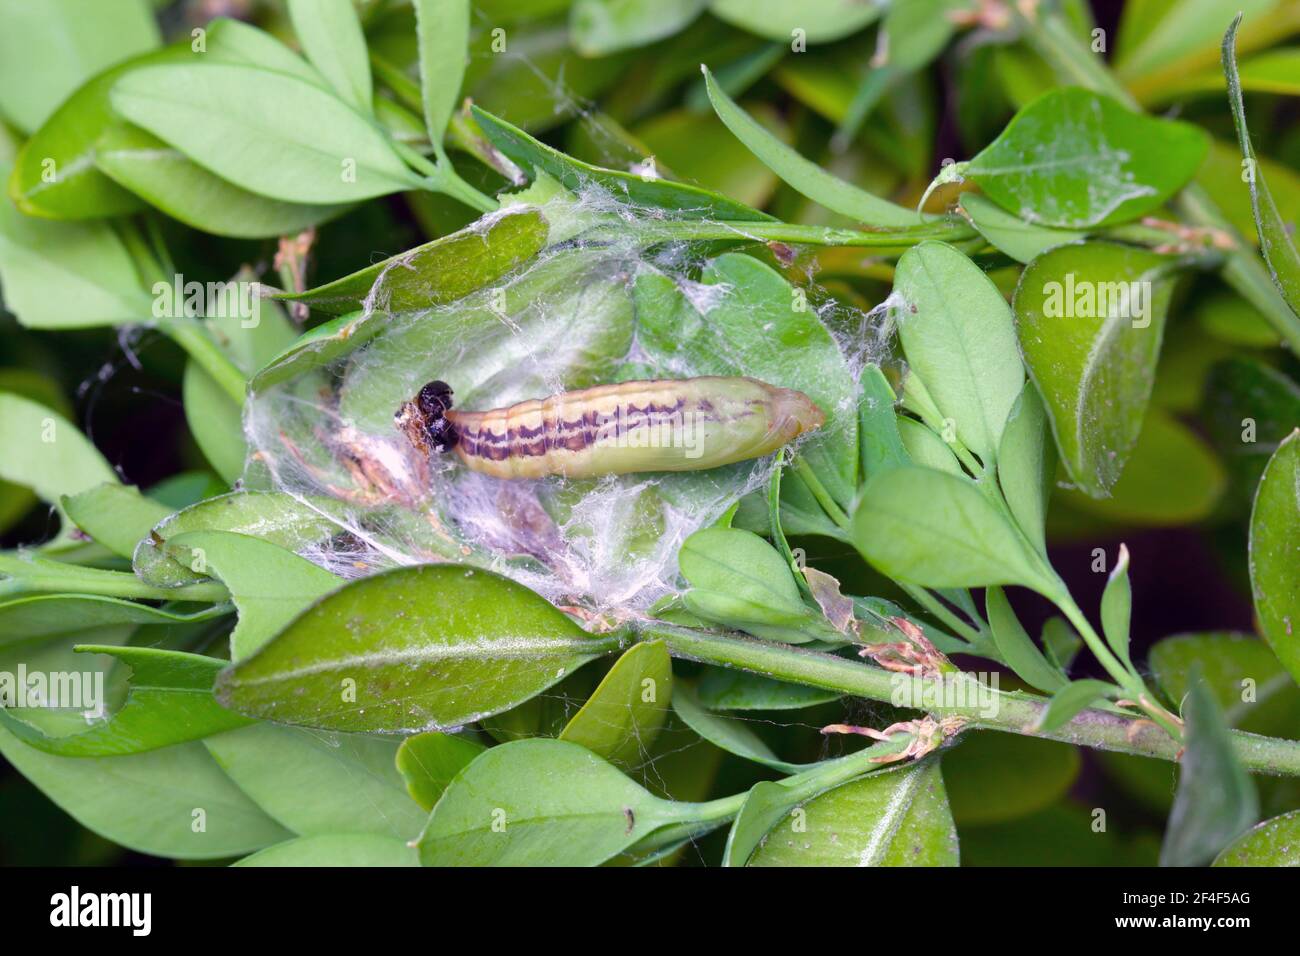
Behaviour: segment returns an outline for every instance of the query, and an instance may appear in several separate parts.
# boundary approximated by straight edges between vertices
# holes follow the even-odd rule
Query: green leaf
[[[1033,383],[1026,382],[1009,415],[998,450],[998,479],[1009,508],[1021,529],[1042,553],[1046,553],[1045,525],[1048,503],[1053,487],[1058,462],[1045,407]]]
[[[958,862],[958,840],[937,759],[874,773],[816,796],[770,830],[749,859],[749,866],[955,866]]]
[[[1148,117],[1130,111],[1116,100],[1075,86],[1050,90],[1021,110],[997,139],[960,169],[977,183],[987,195],[1006,210],[1031,223],[1072,230],[1132,220],[1159,207],[1194,175],[1208,148],[1208,135],[1192,124]]]
[[[200,738],[245,725],[250,721],[219,706],[211,694],[213,681],[225,662],[217,659],[154,648],[81,645],[79,651],[109,655],[128,664],[132,673],[127,698],[120,708],[108,718],[102,719],[86,732],[65,736],[48,736],[10,716],[8,710],[0,710],[0,723],[11,733],[39,751],[66,757],[103,757],[140,753]]]
[[[1300,386],[1285,375],[1260,361],[1244,357],[1233,357],[1215,365],[1204,382],[1203,416],[1215,447],[1223,456],[1231,477],[1229,494],[1249,504],[1269,459],[1300,420]]]
[[[1211,515],[1224,492],[1227,482],[1222,465],[1196,431],[1164,410],[1153,406],[1148,409],[1145,423],[1121,475],[1111,490],[1111,498],[1095,499],[1076,489],[1063,489],[1059,500],[1070,507],[1117,523],[1141,526],[1174,526],[1194,523]],[[1179,475],[1176,483],[1169,480],[1170,474]]]
[[[806,642],[814,636],[797,631],[813,616],[803,601],[792,571],[778,551],[758,535],[740,529],[712,527],[694,533],[683,543],[678,556],[679,569],[692,588],[682,596],[687,609],[703,618],[742,628],[756,635],[794,642]]]
[[[600,864],[663,825],[682,819],[678,806],[655,797],[600,758],[572,742],[539,738],[512,742],[488,749],[454,779],[435,807],[418,842],[421,862],[426,866],[587,866]]]
[[[126,0],[113,6],[76,0],[52,0],[36,5],[20,0],[0,1],[0,18],[6,25],[0,40],[0,115],[25,132],[35,131],[55,109],[88,78],[119,61],[158,46],[159,32],[148,0]]]
[[[1048,595],[1056,588],[1040,562],[1007,519],[972,481],[928,468],[905,466],[881,473],[867,483],[854,518],[854,542],[860,553],[875,567],[899,581],[931,587],[966,587],[999,584],[1020,584]]]
[[[220,701],[241,713],[319,728],[359,732],[414,730],[455,727],[510,708],[546,689],[575,668],[617,647],[617,637],[592,637],[535,593],[505,578],[484,571],[453,565],[403,567],[349,583],[309,608],[255,654],[224,671],[216,686]]]
[[[414,867],[419,865],[417,853],[401,840],[370,834],[324,834],[310,837],[302,837],[269,847],[235,862],[232,867]]]
[[[487,748],[466,737],[431,731],[407,737],[399,747],[396,756],[396,767],[406,781],[407,791],[423,810],[430,812],[454,777]]]
[[[1294,810],[1254,826],[1222,850],[1212,863],[1216,867],[1263,867],[1300,866],[1300,810]]]
[[[1251,635],[1228,632],[1177,635],[1161,640],[1149,652],[1148,660],[1156,683],[1168,701],[1178,707],[1188,691],[1193,666],[1198,668],[1223,711],[1227,725],[1252,733],[1280,737],[1292,736],[1300,722],[1300,689],[1265,643]]]
[[[1236,757],[1223,717],[1209,689],[1194,672],[1183,708],[1185,724],[1185,746],[1178,787],[1160,855],[1160,866],[1199,866],[1207,864],[1231,842],[1258,820],[1258,800],[1253,782]]]
[[[186,362],[181,388],[182,400],[189,429],[204,456],[226,483],[231,486],[242,476],[248,451],[242,424],[242,410],[220,384],[193,359]]]
[[[979,233],[994,247],[1019,262],[1027,264],[1041,254],[1053,248],[1082,240],[1087,232],[1056,229],[1028,222],[1003,210],[981,194],[968,192],[961,195],[960,209]]]
[[[0,645],[84,631],[90,632],[121,624],[184,624],[205,621],[228,613],[228,607],[219,606],[185,614],[111,597],[104,597],[80,594],[38,594],[9,599],[0,603]]]
[[[204,743],[222,769],[258,804],[285,827],[304,837],[340,833],[366,833],[404,840],[412,839],[422,826],[426,815],[407,792],[404,780],[395,767],[397,739],[354,735],[337,735],[262,724],[242,728],[205,739]]]
[[[340,98],[362,114],[369,114],[372,110],[373,90],[366,42],[357,13],[351,3],[340,4],[331,0],[288,0],[287,5],[295,33],[307,57],[328,81]]]
[[[1251,517],[1249,546],[1250,572],[1255,609],[1263,636],[1294,679],[1300,681],[1300,582],[1300,431],[1294,431],[1281,444],[1266,468],[1257,492]]]
[[[703,67],[709,97],[716,112],[727,128],[769,168],[796,191],[828,209],[872,226],[916,226],[920,221],[918,214],[860,189],[838,178],[804,157],[781,141],[737,105],[717,83],[708,69]]]
[[[62,500],[65,495],[73,495],[104,482],[117,483],[117,475],[95,447],[64,417],[47,407],[15,394],[0,392],[0,479],[31,489],[41,499],[54,505],[62,513]],[[59,540],[65,540],[72,527],[65,519]]]
[[[287,75],[243,66],[178,64],[142,67],[116,82],[110,96],[115,111],[179,149],[200,165],[243,188],[270,198],[293,202],[326,204],[350,202],[420,186],[420,179],[401,162],[386,139],[373,125],[346,105],[312,84]]]
[[[52,801],[81,824],[101,836],[138,852],[180,859],[218,859],[248,853],[289,838],[291,834],[269,817],[222,772],[198,741],[139,754],[75,759],[45,754],[14,738],[8,731],[0,727],[0,754]],[[202,831],[194,825],[202,820]]]
[[[743,720],[712,713],[701,705],[692,687],[679,681],[674,688],[672,707],[677,716],[699,736],[723,750],[749,761],[787,773],[797,773],[808,767],[781,760],[761,738],[751,730]]]
[[[678,33],[687,27],[708,4],[708,0],[575,0],[569,13],[569,31],[573,47],[585,57],[603,56],[626,49],[644,46]]]
[[[1009,306],[989,278],[964,255],[945,243],[927,241],[907,251],[898,261],[894,292],[904,300],[896,312],[900,339],[909,364],[925,383],[941,414],[955,423],[957,437],[987,465],[993,460],[1009,413],[1023,387],[1024,377]]]
[[[616,765],[633,767],[645,760],[669,713],[673,689],[672,661],[666,647],[659,640],[636,643],[619,658],[578,713],[571,719],[560,735],[560,739],[576,743]]]
[[[1020,677],[1033,687],[1048,693],[1053,693],[1067,684],[1067,678],[1056,667],[1051,664],[1030,638],[1012,609],[1001,588],[991,587],[986,592],[986,614],[994,643],[1009,667]]]
[[[253,654],[280,631],[306,607],[344,583],[339,577],[286,549],[251,535],[218,530],[183,533],[168,538],[166,551],[192,568],[202,567],[226,584],[239,613],[239,622],[230,636],[231,660],[239,661]]]
[[[465,69],[470,28],[470,4],[465,0],[415,0],[413,6],[415,12],[423,109],[426,129],[436,150],[440,150],[447,123],[455,109]]]
[[[707,710],[795,710],[839,699],[842,695],[836,692],[774,679],[745,671],[719,667],[706,667],[696,688],[698,702]]]
[[[95,146],[96,166],[113,181],[184,224],[211,234],[236,238],[268,238],[295,233],[339,215],[346,208],[343,204],[315,205],[282,201],[253,193],[211,173],[162,140],[141,128],[121,123],[108,129]]]
[[[580,190],[594,182],[618,199],[667,210],[687,219],[703,218],[748,221],[772,220],[770,216],[721,195],[693,186],[597,167],[572,158],[537,140],[515,127],[475,106],[472,111],[475,119],[493,145],[535,178],[539,172],[544,172],[572,191]]]
[[[1128,571],[1129,553],[1125,544],[1121,542],[1115,564],[1110,573],[1102,596],[1100,610],[1103,633],[1111,649],[1130,672],[1135,672],[1129,650],[1132,597]]]
[[[1078,714],[1100,700],[1115,696],[1119,693],[1117,686],[1104,681],[1085,679],[1068,683],[1055,692],[1039,723],[1038,730],[1042,733],[1050,733],[1065,725]]]
[[[884,7],[874,3],[862,3],[855,0],[806,0],[795,6],[783,0],[711,0],[709,11],[719,19],[768,39],[789,43],[797,32],[809,43],[822,43],[837,40],[857,32],[881,17]]]
[[[43,221],[23,215],[8,201],[0,202],[0,281],[3,285],[6,306],[25,327],[40,329],[70,329],[143,322],[152,316],[152,297],[142,288],[136,267],[122,242],[108,224],[96,222],[74,223]],[[0,161],[0,179],[9,169]]]
[[[916,465],[945,472],[963,478],[966,474],[949,445],[927,425],[909,417],[901,415],[897,419],[896,427],[908,461]]]
[[[1288,227],[1281,214],[1258,165],[1246,120],[1235,54],[1236,35],[1241,19],[1240,12],[1224,36],[1222,51],[1223,65],[1228,84],[1229,98],[1241,150],[1245,160],[1253,213],[1263,255],[1274,283],[1293,313],[1300,315],[1300,254],[1292,241]]]
[[[1166,277],[1174,261],[1144,250],[1108,243],[1093,242],[1057,248],[1039,257],[1022,273],[1014,299],[1017,330],[1027,368],[1047,408],[1056,441],[1071,479],[1094,499],[1106,497],[1117,480],[1138,437],[1153,384],[1172,284]]]
[[[960,827],[976,827],[1022,818],[1048,807],[1067,794],[1078,777],[1082,762],[1077,749],[1062,743],[998,732],[979,732],[964,735],[959,745],[943,753],[943,773],[952,813]]]
[[[485,229],[471,227],[417,247],[339,279],[301,293],[281,295],[277,298],[303,302],[313,309],[330,314],[349,313],[365,306],[378,291],[385,308],[365,316],[347,315],[309,331],[253,380],[254,391],[296,373],[283,367],[306,351],[320,353],[322,365],[363,344],[379,331],[391,313],[418,311],[457,300],[493,282],[541,250],[547,241],[547,225],[539,211],[528,207],[496,217]]]
[[[154,527],[173,513],[173,509],[141,494],[134,486],[128,486],[109,481],[61,498],[63,511],[75,525],[97,542],[119,556],[131,558],[138,544]]]
[[[895,409],[897,397],[879,366],[873,363],[864,368],[860,378],[861,392],[858,429],[861,454],[861,473],[868,479],[883,470],[910,463],[908,454],[901,441]]]

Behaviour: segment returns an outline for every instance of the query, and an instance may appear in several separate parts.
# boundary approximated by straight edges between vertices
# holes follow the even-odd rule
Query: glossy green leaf
[[[573,192],[594,183],[609,191],[615,198],[643,205],[665,209],[687,219],[705,218],[746,221],[769,220],[770,216],[720,195],[698,187],[597,167],[574,159],[531,137],[516,127],[474,106],[473,115],[484,133],[496,148],[535,177],[538,172],[544,172]]]
[[[1156,683],[1167,701],[1177,708],[1187,694],[1193,669],[1197,668],[1223,711],[1225,720],[1229,726],[1257,734],[1282,737],[1292,736],[1300,722],[1300,689],[1266,644],[1252,635],[1226,632],[1174,635],[1159,641],[1149,652],[1148,660]]]
[[[898,261],[894,291],[903,301],[896,312],[900,339],[909,364],[925,383],[941,414],[955,423],[957,437],[988,465],[996,453],[1005,423],[1025,381],[1009,306],[988,277],[964,255],[945,243],[927,241],[907,251]]]
[[[243,188],[267,197],[291,202],[328,204],[355,201],[419,186],[421,180],[404,165],[379,131],[359,114],[318,87],[288,75],[241,66],[177,64],[144,67],[133,71],[115,83],[110,97],[115,111],[179,149],[200,165]]]
[[[407,737],[399,746],[396,757],[396,767],[405,780],[408,793],[424,811],[430,811],[455,776],[487,748],[467,737],[431,731]]]
[[[814,633],[800,633],[799,628],[810,624],[814,619],[810,609],[804,603],[790,566],[775,548],[757,535],[740,529],[712,527],[696,532],[683,543],[678,556],[679,569],[692,588],[682,596],[686,608],[700,617],[741,628],[754,634],[799,643],[813,639]]]
[[[972,481],[931,469],[906,465],[878,475],[867,483],[854,518],[854,543],[862,555],[878,569],[899,581],[931,587],[968,587],[998,584],[1020,584],[1048,594],[1055,587],[1038,559],[1010,523]]]
[[[157,137],[141,128],[122,123],[107,130],[95,148],[95,166],[113,181],[184,224],[212,234],[237,238],[266,238],[292,234],[337,216],[346,207],[340,204],[318,205],[281,201],[245,190],[201,167]]]
[[[226,585],[238,610],[240,620],[230,636],[231,659],[238,662],[256,652],[309,605],[345,583],[339,577],[286,549],[251,535],[218,530],[182,533],[168,538],[165,551],[192,568],[201,567]]]
[[[1081,712],[1097,702],[1116,695],[1118,691],[1116,685],[1103,681],[1087,679],[1071,682],[1055,691],[1039,723],[1038,730],[1043,733],[1051,733],[1068,723]]]
[[[602,56],[625,49],[643,46],[673,35],[686,28],[708,4],[708,0],[575,0],[570,9],[569,31],[575,49],[586,57]]]
[[[8,599],[0,603],[0,645],[79,632],[87,632],[124,624],[181,624],[201,622],[228,613],[228,608],[221,606],[186,614],[111,597],[104,597],[82,594],[37,594]]]
[[[173,509],[141,494],[135,487],[119,484],[115,481],[108,481],[71,495],[64,495],[61,500],[64,512],[75,525],[92,538],[119,556],[130,558],[139,542],[158,524],[173,513]]]
[[[691,729],[701,737],[723,750],[749,761],[787,773],[797,773],[808,767],[781,760],[763,740],[749,728],[744,720],[712,713],[700,704],[693,689],[679,681],[675,688],[672,704],[674,712]]]
[[[1101,601],[1100,611],[1103,633],[1110,648],[1131,673],[1134,669],[1129,651],[1132,595],[1128,572],[1129,553],[1125,544],[1121,543],[1114,567],[1110,571]]]
[[[1259,867],[1300,866],[1300,810],[1294,810],[1254,826],[1222,850],[1212,864],[1217,867]]]
[[[1177,526],[1196,522],[1212,515],[1228,483],[1222,465],[1195,430],[1161,409],[1153,407],[1148,410],[1142,430],[1120,477],[1111,490],[1111,497],[1097,500],[1076,489],[1062,490],[1059,500],[1072,508],[1115,522],[1140,526]]]
[[[74,425],[52,409],[15,394],[0,392],[0,479],[28,488],[43,500],[56,506],[62,515],[62,499],[105,482],[117,483],[117,475],[100,453]],[[65,538],[71,527],[65,521],[61,538]]]
[[[159,32],[148,0],[126,0],[112,7],[85,0],[50,0],[37,5],[20,0],[5,0],[0,5],[0,18],[6,25],[0,40],[0,115],[25,132],[35,131],[63,100],[90,77],[117,62],[159,45]]]
[[[1178,787],[1160,855],[1161,866],[1200,866],[1208,863],[1258,819],[1258,798],[1253,782],[1238,760],[1221,713],[1208,687],[1193,672],[1182,710],[1185,725],[1184,750]]]
[[[1294,314],[1300,315],[1300,255],[1258,165],[1249,131],[1247,127],[1235,54],[1236,34],[1242,17],[1239,13],[1223,39],[1222,59],[1228,82],[1229,96],[1241,151],[1245,159],[1253,212],[1262,253],[1274,283]]]
[[[897,419],[897,430],[908,460],[915,465],[945,472],[962,478],[966,473],[949,445],[927,425],[909,417],[900,415]]]
[[[256,654],[232,666],[218,681],[217,692],[222,703],[245,714],[319,728],[358,732],[453,728],[507,709],[541,692],[578,666],[617,647],[617,637],[592,637],[535,593],[496,574],[465,567],[427,565],[401,568],[351,582],[312,606]]]
[[[799,193],[831,210],[872,226],[915,226],[921,221],[917,213],[875,196],[840,179],[802,156],[794,149],[782,142],[733,101],[705,68],[704,73],[709,97],[715,110],[728,129],[768,167]]]
[[[413,4],[416,19],[422,99],[425,124],[431,142],[439,149],[448,122],[457,104],[465,67],[470,26],[470,4],[465,0],[416,0]]]
[[[1250,572],[1255,609],[1263,635],[1279,659],[1295,679],[1300,682],[1300,606],[1300,431],[1294,431],[1281,444],[1264,471],[1256,496],[1251,518],[1249,548]]]
[[[363,114],[370,114],[372,107],[372,83],[366,42],[357,13],[351,3],[341,4],[327,0],[286,0],[294,31],[307,57],[327,80],[341,99]]]
[[[433,811],[418,841],[421,862],[427,866],[584,866],[600,864],[659,828],[683,818],[678,806],[655,797],[594,754],[571,742],[538,738],[504,744],[482,753],[452,781]]]
[[[720,667],[706,667],[695,689],[699,703],[708,710],[795,710],[839,699],[840,693],[764,677],[750,672]]]
[[[671,657],[662,642],[648,641],[635,644],[619,658],[578,713],[571,719],[560,735],[560,739],[576,743],[614,764],[629,767],[637,765],[646,758],[670,711],[673,686]]]
[[[997,732],[965,734],[959,745],[943,754],[944,779],[953,816],[961,827],[981,826],[1025,817],[1053,804],[1069,791],[1080,772],[1081,760],[1078,750],[1066,744]]]
[[[66,757],[103,757],[140,753],[197,739],[245,725],[250,721],[217,705],[211,693],[213,681],[225,662],[214,658],[144,647],[110,647],[86,645],[79,648],[82,652],[107,654],[127,664],[131,671],[128,696],[118,711],[92,724],[90,731],[66,736],[47,736],[0,710],[0,722],[11,733],[39,751]]]
[[[161,522],[137,545],[133,557],[134,572],[145,582],[166,588],[204,580],[206,576],[166,552],[165,543],[176,535],[201,531],[224,531],[253,536],[291,550],[308,547],[332,536],[340,527],[329,518],[331,513],[323,502],[301,502],[286,494],[263,492],[237,492],[205,500],[172,515]]]
[[[298,835],[309,836],[339,833],[369,833],[402,840],[411,840],[423,824],[425,815],[407,791],[404,780],[395,767],[397,739],[355,735],[336,735],[268,725],[254,725],[207,738],[203,743],[226,773],[271,816]]]
[[[883,12],[883,6],[872,3],[861,3],[854,0],[806,0],[795,6],[783,0],[710,0],[710,13],[724,21],[769,39],[789,43],[799,35],[809,43],[831,42],[853,34],[875,21]]]
[[[749,866],[955,866],[958,862],[958,840],[937,759],[868,775],[814,797],[770,830],[749,860]]]
[[[1057,248],[1039,257],[1022,274],[1014,299],[1017,330],[1026,365],[1046,406],[1058,447],[1073,482],[1092,497],[1105,498],[1117,481],[1141,429],[1154,378],[1172,285],[1168,278],[1172,260],[1144,250],[1107,243],[1095,242]]]
[[[859,406],[859,435],[862,475],[869,478],[883,470],[908,463],[909,458],[900,438],[895,408],[898,398],[878,365],[870,364],[863,369],[860,379],[861,387],[861,398]]]
[[[1001,207],[1028,222],[1071,230],[1131,220],[1159,207],[1194,175],[1208,148],[1208,136],[1196,126],[1176,121],[1150,118],[1130,111],[1114,99],[1075,86],[1051,90],[1022,109],[997,139],[961,168]]]
[[[1021,678],[1034,687],[1047,693],[1053,693],[1063,687],[1068,679],[1044,655],[1034,643],[1011,608],[1001,588],[991,587],[986,590],[986,614],[994,643],[1008,666]]]
[[[353,349],[374,336],[389,313],[415,311],[454,301],[494,281],[537,253],[547,242],[547,225],[539,211],[526,208],[497,217],[483,229],[472,227],[432,241],[327,284],[296,294],[286,294],[279,297],[304,303],[316,310],[331,314],[349,313],[364,306],[378,290],[385,308],[369,315],[348,315],[310,330],[284,354],[275,359],[253,382],[255,391],[296,372],[296,363],[289,369],[284,368],[308,350],[322,365],[345,353],[341,344]]]
[[[1082,231],[1057,229],[1028,222],[1004,210],[981,194],[968,192],[961,195],[960,206],[961,210],[980,234],[995,248],[1021,263],[1027,264],[1044,252],[1056,247],[1082,240],[1087,234]]]
[[[8,201],[0,202],[0,281],[3,285],[6,306],[24,326],[39,329],[70,329],[144,322],[152,316],[152,297],[142,288],[135,265],[122,242],[108,224],[98,222],[72,223],[44,221],[25,216]],[[0,179],[8,174],[8,167],[0,161]]]
[[[284,867],[288,868],[311,867],[415,867],[419,865],[418,856],[404,841],[371,834],[327,834],[294,839],[259,851],[232,864],[236,867]]]
[[[75,759],[45,754],[14,738],[8,731],[0,727],[0,754],[51,800],[81,824],[108,840],[145,854],[182,859],[218,859],[248,853],[289,838],[291,834],[273,820],[221,771],[198,741],[139,754]]]
[[[1043,554],[1046,550],[1045,527],[1048,504],[1054,485],[1058,460],[1045,407],[1033,383],[1026,382],[1009,415],[999,447],[997,465],[999,482],[1012,515],[1021,529]]]

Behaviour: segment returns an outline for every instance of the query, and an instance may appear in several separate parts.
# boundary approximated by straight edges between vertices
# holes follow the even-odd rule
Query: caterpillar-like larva
[[[452,449],[470,469],[501,478],[522,480],[560,474],[572,478],[640,472],[701,470],[770,454],[803,433],[819,428],[826,419],[821,409],[800,391],[772,386],[749,377],[700,377],[682,380],[635,381],[568,392],[488,411],[452,411],[452,390],[441,380],[428,383],[396,412],[396,425],[422,454]]]

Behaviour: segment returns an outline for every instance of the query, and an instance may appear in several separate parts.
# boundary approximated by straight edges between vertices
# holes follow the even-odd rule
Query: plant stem
[[[1148,719],[1093,710],[1083,711],[1065,725],[1048,733],[1037,730],[1049,702],[1036,695],[995,691],[985,686],[981,695],[967,694],[950,705],[936,706],[934,702],[952,699],[951,684],[912,679],[841,657],[732,634],[689,629],[651,621],[640,626],[642,637],[662,640],[675,656],[725,667],[737,668],[776,679],[923,710],[938,716],[959,716],[966,719],[968,728],[993,730],[1045,738],[1093,748],[1173,761],[1178,760],[1182,745],[1163,729]],[[1248,771],[1283,776],[1300,776],[1300,742],[1231,731],[1231,739],[1239,758]]]
[[[445,155],[440,155],[437,163],[433,162],[409,146],[396,140],[390,140],[393,147],[408,164],[428,177],[427,186],[431,191],[443,193],[481,212],[494,212],[500,207],[495,199],[485,195],[461,178]]]
[[[696,241],[743,240],[818,245],[885,248],[906,248],[932,238],[952,242],[977,237],[972,228],[963,221],[950,219],[936,223],[896,229],[869,231],[763,221],[721,221],[675,220],[645,223],[638,226],[638,231],[652,241]]]
[[[900,582],[895,582],[911,597],[926,610],[956,633],[974,645],[981,644],[982,636],[974,626],[963,621],[925,588]]]
[[[851,522],[849,518],[829,494],[812,469],[802,457],[795,459],[794,468],[796,472],[805,483],[828,517],[843,531],[851,532]]]
[[[0,573],[10,576],[0,581],[0,596],[9,597],[35,594],[72,593],[140,600],[182,600],[212,602],[227,602],[231,596],[225,586],[218,583],[198,583],[172,588],[157,587],[144,583],[132,573],[66,565],[50,561],[31,561],[0,555]]]

